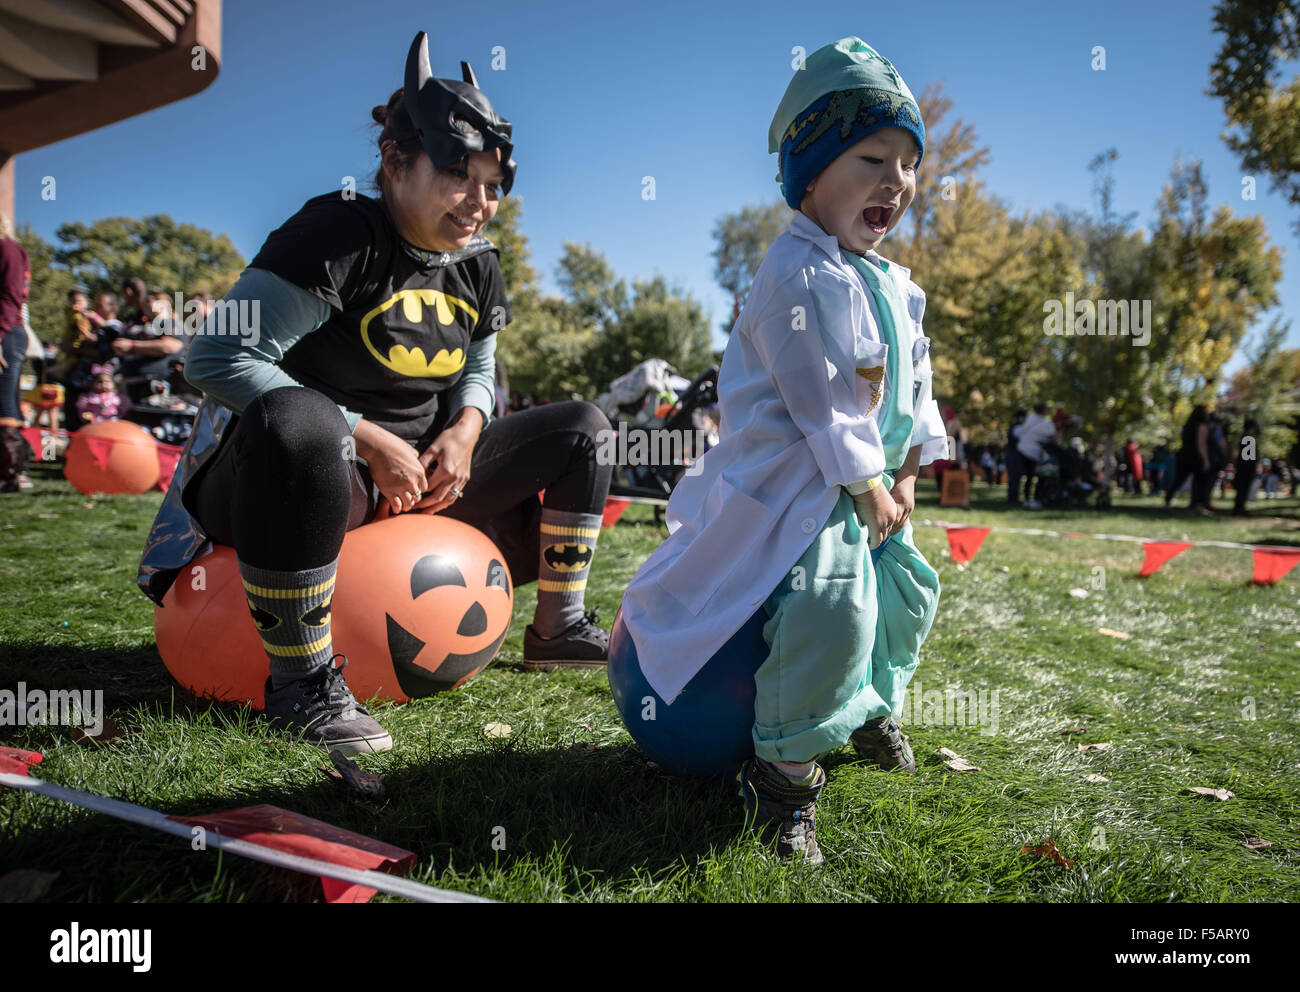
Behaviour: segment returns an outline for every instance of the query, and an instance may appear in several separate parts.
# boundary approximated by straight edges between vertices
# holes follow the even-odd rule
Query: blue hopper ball
[[[611,630],[607,674],[616,707],[632,739],[666,772],[687,777],[731,778],[744,760],[753,755],[755,673],[766,660],[770,650],[762,632],[769,617],[762,606],[709,660],[669,706],[646,682],[636,654],[635,644],[622,621],[621,608]],[[889,540],[871,552],[874,565]]]

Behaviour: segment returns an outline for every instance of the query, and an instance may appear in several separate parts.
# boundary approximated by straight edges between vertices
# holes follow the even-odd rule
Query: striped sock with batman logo
[[[258,568],[242,561],[238,563],[249,608],[270,662],[272,689],[278,689],[289,682],[305,678],[329,663],[333,654],[330,627],[331,611],[337,560],[326,565],[304,571],[283,571]]]
[[[591,564],[602,521],[601,514],[561,511],[543,507],[541,522],[541,544],[537,604],[533,626],[542,637],[548,638],[558,636],[581,619],[584,612],[584,595]]]

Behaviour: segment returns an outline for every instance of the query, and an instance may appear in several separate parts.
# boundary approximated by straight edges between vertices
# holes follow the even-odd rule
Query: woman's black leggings
[[[372,519],[382,498],[363,460],[352,458],[352,436],[338,405],[318,391],[303,387],[286,387],[267,392],[251,403],[224,436],[219,451],[186,489],[184,503],[214,543],[233,545],[241,560],[258,568],[298,572],[328,564],[338,556],[346,532]],[[471,473],[462,498],[439,513],[485,530],[502,518],[515,519],[517,510],[545,489],[544,507],[569,512],[602,513],[613,469],[598,460],[599,432],[611,428],[607,417],[591,403],[571,401],[540,406],[491,421],[483,430],[472,453]]]

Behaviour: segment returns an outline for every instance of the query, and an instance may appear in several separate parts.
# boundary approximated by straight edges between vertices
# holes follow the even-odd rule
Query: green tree
[[[618,320],[627,304],[628,289],[624,280],[619,279],[605,257],[589,245],[566,243],[557,267],[557,281],[564,295],[577,312],[582,320],[603,329]]]
[[[1247,352],[1250,364],[1236,373],[1232,380],[1232,404],[1241,420],[1252,416],[1259,424],[1258,457],[1274,457],[1288,453],[1298,440],[1297,426],[1300,422],[1300,349],[1286,349],[1282,347],[1290,328],[1289,323],[1276,316],[1263,332],[1259,344]]]
[[[1182,424],[1196,403],[1211,403],[1219,390],[1219,375],[1255,320],[1277,301],[1276,284],[1281,280],[1281,251],[1271,244],[1261,218],[1235,216],[1223,205],[1210,214],[1206,204],[1206,189],[1199,162],[1177,163],[1160,197],[1149,253],[1153,298],[1152,358],[1155,369],[1150,388],[1171,432]]]
[[[536,289],[537,274],[530,264],[531,253],[527,246],[527,237],[522,233],[521,226],[523,212],[521,199],[515,197],[508,197],[500,202],[497,212],[484,234],[498,248],[500,265],[507,296],[514,309],[516,297]]]
[[[166,214],[142,218],[112,217],[89,223],[65,223],[55,233],[61,245],[54,253],[54,262],[69,269],[74,279],[88,286],[92,292],[118,291],[126,278],[141,277],[149,288],[160,288],[167,292],[223,294],[234,284],[246,263],[228,237],[190,224],[178,224]]]
[[[1282,192],[1293,206],[1300,206],[1300,74],[1284,83],[1280,67],[1300,59],[1300,0],[1220,0],[1212,17],[1215,30],[1223,35],[1223,43],[1211,68],[1210,94],[1222,100],[1231,129],[1221,136],[1230,149],[1241,157],[1242,167],[1249,173],[1263,173],[1270,176],[1273,190]],[[1294,228],[1300,234],[1300,220]]]
[[[598,392],[606,390],[609,382],[649,358],[663,358],[682,375],[692,378],[712,363],[709,322],[701,305],[690,296],[668,285],[660,275],[646,281],[635,281],[631,300],[620,307],[618,319],[597,336],[587,358]]]
[[[720,329],[729,334],[745,302],[755,274],[769,247],[787,228],[793,211],[782,200],[764,206],[745,206],[740,212],[725,215],[716,221],[713,233],[716,245],[712,254],[715,261],[714,275],[717,281],[733,298],[733,310],[730,320],[724,321]]]
[[[1070,282],[1076,252],[1052,218],[1013,217],[1003,203],[987,193],[977,171],[988,161],[988,149],[980,144],[974,128],[959,118],[945,126],[953,106],[936,85],[924,91],[918,101],[931,138],[917,180],[917,190],[909,211],[882,246],[883,255],[911,268],[914,279],[928,294],[923,330],[931,338],[936,397],[942,405],[952,405],[971,427],[974,440],[990,440],[1005,432],[1012,410],[1039,397],[1049,373],[1043,341],[1043,300],[1058,296]]]

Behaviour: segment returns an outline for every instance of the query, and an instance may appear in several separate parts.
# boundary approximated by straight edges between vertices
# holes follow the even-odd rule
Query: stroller
[[[655,521],[660,524],[672,490],[691,464],[717,443],[717,427],[714,412],[717,402],[717,367],[709,367],[691,381],[671,375],[672,367],[660,359],[651,359],[611,384],[611,390],[596,400],[609,418],[618,449],[609,493],[611,497],[655,506]]]

